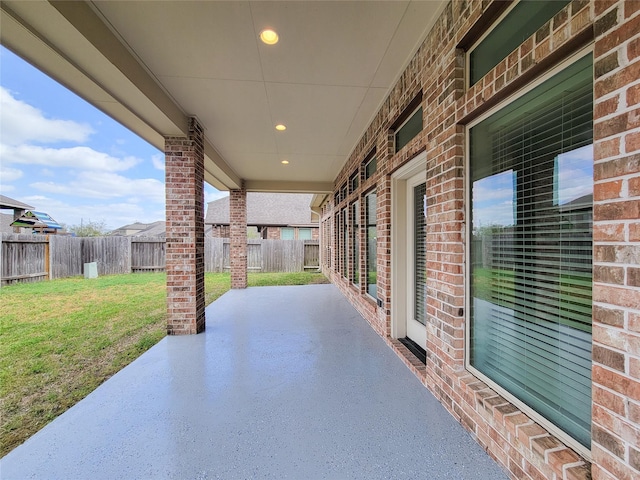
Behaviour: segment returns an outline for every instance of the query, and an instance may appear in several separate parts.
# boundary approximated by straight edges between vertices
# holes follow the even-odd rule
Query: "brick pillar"
[[[167,330],[169,335],[194,334],[199,333],[205,330],[204,271],[204,142],[203,130],[196,118],[190,118],[188,137],[165,137],[166,207],[166,261],[167,283]]]
[[[623,479],[640,478],[640,186],[640,64],[640,1],[601,2],[595,1],[594,92],[594,243],[593,302],[592,433],[593,479]]]
[[[238,289],[247,288],[247,225],[246,202],[246,191],[244,186],[240,189],[236,189],[230,190],[230,257],[231,279],[231,288]]]

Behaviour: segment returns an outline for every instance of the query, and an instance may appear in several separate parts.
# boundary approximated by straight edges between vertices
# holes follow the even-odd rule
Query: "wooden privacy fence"
[[[83,275],[85,263],[97,262],[99,275],[164,271],[166,246],[164,237],[99,237],[85,238],[57,236],[2,234],[2,245],[0,259],[1,284],[37,281]],[[259,240],[247,240],[247,263],[249,271],[274,272],[293,272],[319,268],[319,245],[317,240]],[[223,272],[229,270],[229,239],[205,237],[205,272]]]

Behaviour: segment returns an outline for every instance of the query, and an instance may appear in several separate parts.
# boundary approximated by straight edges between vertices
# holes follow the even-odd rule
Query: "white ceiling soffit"
[[[205,128],[206,180],[218,188],[237,188],[243,179],[248,190],[330,192],[334,179],[391,88],[429,30],[444,1],[383,1],[283,2],[206,1],[58,2],[54,7],[46,1],[29,2],[3,0],[0,38],[2,43],[161,149],[164,135],[184,134],[188,116],[195,115]],[[275,28],[281,39],[275,46],[262,45],[257,36],[265,27]],[[273,128],[280,122],[288,128],[282,133]]]

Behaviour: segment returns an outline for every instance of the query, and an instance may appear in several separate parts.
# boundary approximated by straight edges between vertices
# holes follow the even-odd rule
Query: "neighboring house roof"
[[[128,236],[139,235],[140,232],[150,228],[160,223],[164,224],[163,220],[157,222],[147,223],[137,222],[130,224],[125,225],[111,231],[108,235],[117,236]]]
[[[108,235],[130,236],[135,237],[166,237],[166,225],[165,221],[158,221],[146,224],[138,222],[133,224],[123,226],[113,231]],[[210,226],[205,226],[205,235],[211,235],[212,227]],[[127,234],[127,231],[132,232]]]
[[[301,226],[317,226],[318,222],[313,220],[310,205],[313,194],[293,194],[248,192],[247,197],[247,225],[254,226],[280,225]],[[214,225],[226,225],[230,223],[229,210],[229,196],[208,203],[207,213],[205,219],[205,224]]]
[[[3,195],[0,195],[0,209],[12,209],[29,210],[33,210],[35,207],[32,206]]]
[[[38,228],[62,229],[62,226],[51,217],[51,216],[44,212],[28,211],[12,222],[11,226],[15,227]]]
[[[166,232],[166,228],[165,221],[157,221],[146,225],[146,227],[136,233],[133,233],[132,236],[165,236]]]

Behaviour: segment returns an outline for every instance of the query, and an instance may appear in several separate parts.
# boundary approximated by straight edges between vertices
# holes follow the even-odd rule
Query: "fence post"
[[[50,257],[50,236],[46,234],[45,238],[46,242],[45,241],[44,254],[44,262],[45,272],[48,280],[51,280]]]

